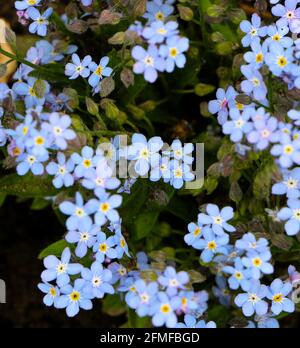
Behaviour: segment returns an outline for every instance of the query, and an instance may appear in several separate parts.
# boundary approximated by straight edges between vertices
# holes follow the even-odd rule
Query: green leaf
[[[63,239],[64,240],[60,240],[52,244],[43,250],[41,252],[38,256],[39,259],[43,259],[48,256],[51,255],[57,256],[57,257],[61,256],[62,253],[65,248],[68,247],[68,243]]]
[[[207,84],[202,83],[198,83],[194,88],[195,94],[201,97],[211,93],[215,90],[215,86]]]
[[[125,305],[121,300],[119,295],[109,295],[111,296],[106,296],[103,301],[103,305],[102,308],[103,312],[111,316],[118,316],[124,313],[125,313],[126,309]]]
[[[52,196],[56,195],[58,191],[54,187],[50,177],[38,176],[33,176],[32,174],[28,174],[24,176],[20,176],[16,174],[10,174],[5,176],[0,179],[0,194],[12,195],[24,197],[31,197]]]
[[[156,210],[157,211],[152,211],[143,213],[139,215],[136,219],[134,224],[135,228],[134,235],[136,240],[139,240],[147,236],[152,230],[159,216],[160,212]]]
[[[50,201],[45,199],[44,198],[36,197],[33,201],[31,205],[31,209],[34,210],[41,210],[47,207],[50,203]]]

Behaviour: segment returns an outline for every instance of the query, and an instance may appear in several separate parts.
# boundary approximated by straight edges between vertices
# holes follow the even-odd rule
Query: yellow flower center
[[[105,253],[107,250],[107,244],[105,243],[101,243],[99,246],[99,251]]]
[[[30,96],[35,97],[36,97],[36,94],[33,87],[30,87],[28,91]]]
[[[59,263],[57,267],[57,272],[58,274],[62,274],[66,272],[67,268],[67,265],[63,263]]]
[[[59,166],[59,171],[58,169],[59,174],[64,175],[66,172],[66,168],[63,166]]]
[[[277,64],[279,67],[284,68],[287,64],[288,63],[286,58],[283,56],[279,56],[277,59]]]
[[[174,58],[178,55],[178,51],[176,47],[172,47],[174,48],[170,48],[169,53],[169,55],[173,58]]]
[[[278,33],[272,36],[272,40],[276,41],[280,41],[281,37]]]
[[[291,145],[286,145],[284,148],[284,153],[288,154],[289,156],[293,151],[294,150],[293,147]]]
[[[83,217],[85,214],[83,209],[81,208],[76,208],[75,213],[75,215],[79,217]]]
[[[276,303],[282,303],[283,301],[283,295],[281,293],[277,293],[279,294],[275,294],[272,298],[272,301]]]
[[[236,272],[235,275],[236,279],[241,280],[243,277],[242,273],[240,272]]]
[[[21,153],[21,149],[18,147],[17,147],[13,149],[13,156],[15,156],[15,157],[20,155]]]
[[[170,313],[171,309],[170,305],[168,304],[162,304],[160,308],[160,311],[165,314]]]
[[[37,136],[34,141],[36,145],[40,146],[44,144],[45,143],[45,139],[41,136]]]
[[[25,135],[27,134],[29,129],[28,126],[24,126],[22,129],[22,134]]]
[[[105,202],[106,203],[102,203],[100,206],[100,211],[105,212],[107,212],[110,208],[110,207],[109,203]]]
[[[71,301],[73,302],[77,302],[79,301],[81,296],[79,292],[77,291],[73,291],[69,296]]]
[[[56,291],[54,287],[51,287],[49,290],[49,294],[53,297],[57,296],[56,295]]]
[[[159,11],[155,14],[155,18],[158,20],[160,20],[160,21],[164,19],[164,14],[160,11]]]
[[[83,161],[83,165],[86,169],[87,168],[91,167],[91,160],[89,159],[84,159]]]
[[[126,244],[126,241],[122,238],[120,241],[120,246],[123,248],[125,248]]]
[[[244,105],[242,103],[236,102],[235,105],[237,109],[241,111],[242,110],[244,109]]]
[[[260,267],[262,263],[261,259],[258,257],[256,259],[255,257],[252,261],[253,265],[256,267]]]
[[[258,63],[262,63],[264,58],[264,55],[262,53],[258,53],[256,56],[256,62]]]
[[[101,77],[104,69],[100,64],[95,71],[95,73],[96,75]]]
[[[207,248],[210,250],[215,250],[217,246],[216,242],[214,240],[209,242],[208,241]]]
[[[164,28],[159,28],[158,30],[157,28],[157,33],[161,35],[165,35],[167,32],[168,31]]]
[[[199,235],[201,232],[201,228],[200,227],[196,227],[193,233],[193,234],[195,237]]]

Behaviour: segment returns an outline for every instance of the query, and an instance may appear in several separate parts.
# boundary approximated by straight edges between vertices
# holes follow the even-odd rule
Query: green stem
[[[0,54],[1,54],[9,58],[12,58],[10,59],[26,65],[36,70],[40,70],[43,69],[39,66],[26,60],[26,59],[21,58],[11,53],[6,51],[0,47]]]

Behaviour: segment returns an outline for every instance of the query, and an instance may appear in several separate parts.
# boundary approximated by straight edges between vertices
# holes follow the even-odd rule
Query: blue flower
[[[272,329],[279,328],[279,324],[278,320],[275,319],[269,316],[271,315],[267,313],[266,315],[262,316],[259,317],[255,319],[257,322],[257,327],[259,328],[263,328]]]
[[[241,67],[241,71],[246,78],[247,79],[242,81],[241,86],[242,91],[248,95],[254,94],[253,95],[253,97],[257,100],[263,100],[266,98],[267,92],[267,88],[259,71],[255,70],[252,66],[248,65],[244,65],[242,66]]]
[[[255,235],[249,232],[249,233],[244,234],[242,238],[236,241],[235,246],[238,250],[249,252],[255,251],[258,253],[263,253],[267,251],[269,251],[268,243],[267,239],[263,238],[258,238],[260,239],[256,240]]]
[[[35,175],[42,175],[44,172],[44,167],[42,163],[48,160],[48,154],[46,154],[42,156],[36,156],[32,154],[28,153],[23,153],[17,158],[17,162],[19,162],[16,169],[18,174],[18,175],[22,176],[26,174],[29,170],[30,171]]]
[[[34,34],[36,33],[41,36],[46,36],[47,32],[47,27],[49,24],[48,18],[50,17],[53,11],[53,8],[48,8],[42,15],[36,8],[32,7],[29,7],[27,11],[28,16],[34,21],[34,22],[30,24],[29,28],[29,32]]]
[[[176,65],[178,68],[182,68],[185,66],[186,62],[186,58],[184,54],[184,52],[188,51],[189,47],[189,42],[188,38],[184,37],[176,36],[171,36],[173,37],[169,37],[166,41],[166,45],[161,45],[159,49],[159,52],[161,56],[165,58],[165,67],[166,71],[170,73],[174,71]]]
[[[169,182],[171,178],[171,167],[170,169],[171,162],[169,157],[167,156],[160,156],[159,161],[157,164],[152,166],[151,168],[149,180],[154,182],[158,181],[162,178],[164,182]]]
[[[82,265],[77,263],[70,263],[71,255],[70,249],[68,247],[63,251],[60,259],[53,255],[47,256],[44,260],[44,265],[46,269],[42,272],[41,277],[44,282],[52,281],[56,279],[57,284],[60,288],[66,285],[71,281],[69,275],[74,275],[80,273],[82,269]]]
[[[96,87],[103,78],[104,77],[109,77],[112,73],[113,72],[112,68],[106,66],[109,62],[109,57],[106,56],[102,58],[101,59],[98,65],[94,62],[89,63],[89,69],[90,69],[92,73],[89,78],[88,80],[89,84],[93,87]]]
[[[266,296],[268,291],[267,287],[265,285],[261,285],[259,281],[253,281],[247,293],[238,294],[234,301],[237,306],[242,308],[243,314],[248,317],[253,315],[255,313],[260,316],[265,315],[268,310],[268,306],[267,302],[263,300]]]
[[[176,328],[202,328],[200,329],[207,328],[216,328],[216,323],[212,321],[210,321],[207,323],[203,320],[201,320],[197,322],[197,319],[193,316],[189,314],[186,314],[184,317],[184,323],[177,323]]]
[[[228,235],[224,233],[220,236],[215,235],[212,230],[208,229],[204,229],[206,230],[203,230],[203,234],[202,238],[195,242],[193,245],[194,248],[197,249],[203,250],[200,257],[206,263],[211,262],[215,254],[227,254],[227,250],[225,246],[229,243],[229,239]]]
[[[272,7],[272,14],[273,14],[278,17],[282,17],[277,21],[277,26],[285,26],[289,25],[290,29],[293,33],[294,29],[296,29],[298,24],[299,24],[300,14],[300,8],[296,9],[298,1],[299,0],[286,0],[284,7],[282,4],[278,4]]]
[[[116,262],[113,262],[108,265],[108,269],[112,272],[112,278],[111,283],[114,284],[120,280],[126,278],[128,273],[126,268],[123,265]]]
[[[203,225],[199,222],[196,224],[192,222],[188,224],[188,229],[189,233],[187,233],[184,237],[185,242],[189,245],[192,245],[201,237],[203,229]],[[210,227],[206,227],[204,228],[208,228]]]
[[[254,69],[258,69],[262,67],[263,65],[265,56],[268,50],[268,45],[265,41],[262,45],[257,41],[254,41],[251,45],[251,47],[252,51],[245,53],[244,56],[245,61],[250,64],[250,66],[254,68]]]
[[[300,274],[293,265],[289,265],[288,269],[289,279],[292,284],[296,283],[297,285],[300,279]]]
[[[59,288],[48,283],[40,283],[39,282],[38,287],[42,292],[46,294],[43,299],[43,303],[47,306],[52,306],[52,305],[56,306],[56,302],[60,294]]]
[[[132,137],[132,145],[128,147],[127,152],[127,159],[134,161],[134,168],[136,173],[142,176],[146,174],[149,170],[151,166],[156,166],[159,162],[160,157],[159,152],[163,146],[163,140],[159,137],[153,137],[147,140],[145,136],[141,134],[134,134]]]
[[[60,188],[64,186],[67,187],[73,186],[74,182],[74,178],[72,174],[71,173],[73,172],[74,168],[74,164],[71,158],[66,161],[65,155],[63,153],[59,152],[57,155],[57,163],[52,161],[46,167],[46,171],[51,175],[55,175],[55,177],[52,182],[54,186],[55,187],[59,189]]]
[[[91,5],[93,1],[94,0],[80,0],[83,6],[87,6],[86,7]]]
[[[84,146],[81,151],[81,155],[77,154],[79,153],[74,153],[71,155],[71,159],[72,159],[76,166],[74,172],[75,173],[76,177],[81,178],[83,177],[88,178],[92,177],[99,158],[99,156],[94,156],[94,151],[91,147],[87,146]]]
[[[206,303],[201,302],[203,303],[198,304],[198,298],[195,297],[195,295],[194,291],[190,291],[183,290],[179,291],[178,296],[179,297],[181,301],[181,305],[179,309],[178,308],[178,312],[188,313],[193,312],[193,313],[197,310],[198,314],[203,308],[205,311],[205,307]]]
[[[112,272],[108,269],[103,268],[102,264],[96,261],[92,263],[92,264],[90,269],[84,268],[81,273],[83,279],[86,280],[86,283],[83,291],[88,294],[92,298],[103,298],[105,294],[114,294],[115,291],[111,284]]]
[[[66,241],[69,243],[76,243],[77,245],[75,251],[75,255],[80,258],[84,257],[87,253],[88,249],[93,247],[96,242],[97,238],[96,237],[99,232],[100,232],[100,228],[98,226],[91,224],[93,223],[89,220],[86,224],[85,226],[80,225],[76,230],[72,230],[67,233],[65,237]]]
[[[86,281],[82,279],[75,279],[73,288],[70,284],[60,289],[62,294],[58,299],[56,305],[57,308],[66,308],[66,313],[68,317],[72,317],[76,316],[79,312],[80,308],[86,310],[92,310],[92,303],[89,297],[83,290],[86,284]]]
[[[69,128],[72,122],[70,117],[67,115],[61,115],[57,113],[51,113],[49,116],[49,123],[46,123],[46,122],[42,124],[42,129],[43,129],[49,132],[49,133],[53,135],[55,144],[59,149],[64,150],[67,148],[67,141],[74,139],[76,136],[75,132]]]
[[[143,317],[149,315],[153,305],[157,302],[156,296],[158,292],[158,284],[155,282],[146,283],[143,279],[139,279],[132,285],[135,291],[131,291],[126,294],[125,300],[129,307],[135,309],[139,317]]]
[[[97,261],[103,263],[106,257],[113,259],[117,257],[117,255],[116,250],[112,247],[114,247],[116,243],[115,242],[114,236],[112,236],[107,238],[104,232],[99,232],[97,236],[97,241],[94,245],[93,250],[95,252],[95,256]]]
[[[227,281],[225,277],[217,275],[215,278],[217,286],[213,286],[212,289],[214,296],[218,298],[219,301],[223,306],[228,307],[230,306],[231,298],[231,294],[227,286]]]
[[[271,142],[273,143],[278,141],[279,140],[279,136],[277,132],[276,131],[278,126],[278,122],[276,118],[274,117],[269,117],[265,115],[263,119],[254,121],[254,129],[247,134],[247,139],[250,144],[255,144],[256,148],[259,150],[263,150],[267,148]]]
[[[234,267],[232,266],[227,266],[223,267],[222,271],[231,275],[228,279],[228,283],[230,288],[234,290],[238,289],[240,287],[245,291],[249,290],[250,285],[251,273],[249,270],[245,269],[240,258],[236,258],[234,263]]]
[[[192,143],[184,144],[182,145],[181,141],[178,139],[174,139],[170,147],[170,153],[172,157],[174,157],[175,160],[184,162],[184,163],[188,164],[192,164],[194,160],[192,153],[194,149],[194,145]],[[164,151],[164,154],[166,154],[166,151]]]
[[[287,171],[283,172],[283,179],[281,182],[277,183],[272,186],[272,194],[279,195],[285,195],[289,198],[299,198],[300,194],[300,169],[299,167],[289,171]]]
[[[78,55],[74,53],[73,55],[72,53],[72,63],[68,63],[65,68],[65,75],[70,77],[68,78],[71,79],[75,79],[81,76],[84,78],[88,77],[90,74],[90,70],[88,67],[92,60],[91,56],[85,56],[83,60],[81,61]]]
[[[43,130],[39,131],[35,129],[32,129],[25,143],[26,148],[29,149],[32,154],[36,156],[45,156],[49,153],[48,152],[47,148],[49,148],[51,143],[51,140],[48,132]]]
[[[115,256],[119,259],[123,258],[124,252],[129,258],[130,256],[128,245],[125,239],[121,233],[118,233],[114,236],[115,240],[116,246],[115,248],[117,256]]]
[[[132,56],[136,61],[134,65],[133,70],[136,74],[144,74],[145,80],[151,83],[155,82],[158,76],[157,71],[163,72],[165,69],[165,62],[163,58],[159,56],[158,48],[154,45],[149,45],[147,52],[143,47],[139,46],[135,46],[132,51]]]
[[[252,16],[251,22],[247,21],[248,20],[243,20],[240,25],[240,29],[247,34],[243,37],[242,41],[242,45],[245,47],[250,46],[252,42],[257,41],[259,41],[259,38],[262,37],[266,36],[267,31],[267,27],[261,27],[261,19],[255,12]]]
[[[176,271],[173,267],[169,266],[168,265],[162,275],[158,277],[158,283],[164,287],[166,288],[166,293],[171,296],[173,296],[177,293],[178,289],[184,289],[189,280],[189,277],[187,273],[183,271],[176,273]]]
[[[287,114],[289,118],[295,121],[294,123],[297,127],[298,126],[300,125],[300,111],[295,110],[291,109],[292,110],[289,110]]]
[[[285,230],[287,234],[287,235],[291,236],[296,235],[299,233],[300,229],[300,200],[296,199],[288,199],[287,203],[288,207],[285,207],[280,210],[277,215],[278,218],[283,221],[287,221],[285,224]]]
[[[79,192],[76,192],[75,200],[75,204],[71,202],[67,201],[65,201],[59,205],[59,208],[61,212],[67,215],[70,215],[66,222],[66,227],[67,225],[68,230],[75,230],[78,228],[85,228],[90,225],[91,221],[92,221],[90,216],[88,215],[92,213],[92,211],[88,204],[84,204],[83,198]]]
[[[285,137],[281,140],[281,144],[277,144],[272,147],[270,153],[271,151],[272,156],[279,157],[279,165],[283,168],[287,168],[292,167],[293,163],[300,164],[300,141],[298,140],[293,140],[288,136],[286,137]]]
[[[234,214],[233,208],[228,206],[221,209],[221,212],[217,205],[213,204],[209,204],[206,206],[206,210],[207,214],[201,213],[198,216],[198,222],[199,222],[205,225],[211,225],[212,229],[213,232],[218,235],[222,235],[224,234],[224,230],[228,232],[234,232],[236,229],[231,225],[227,223],[227,221],[233,218]]]
[[[267,27],[267,35],[270,37],[265,40],[265,43],[269,45],[270,43],[275,42],[279,42],[283,47],[287,48],[292,46],[293,44],[293,39],[289,37],[285,36],[289,33],[289,28],[286,26],[282,26],[280,27],[275,25],[271,25]]]
[[[81,183],[85,188],[92,190],[96,189],[98,187],[109,190],[113,190],[119,187],[121,182],[120,181],[120,180],[111,176],[113,175],[112,170],[108,165],[106,160],[103,158],[99,158],[96,169],[93,168],[93,169],[91,173],[88,178],[84,178]]]
[[[250,132],[253,126],[253,123],[249,121],[251,114],[250,109],[245,109],[241,114],[239,110],[237,109],[231,109],[230,112],[230,118],[231,120],[226,121],[222,126],[223,133],[226,134],[230,135],[230,139],[234,142],[238,142],[242,140],[244,134],[246,134]]]
[[[267,262],[271,259],[272,255],[271,255],[270,251],[265,251],[261,253],[257,253],[256,251],[249,251],[246,256],[242,258],[242,261],[243,265],[251,271],[252,277],[253,279],[258,280],[261,276],[263,274],[271,274],[275,271],[271,263]]]
[[[150,315],[153,315],[152,320],[153,325],[157,327],[163,326],[164,324],[169,328],[174,328],[177,323],[177,317],[174,312],[179,308],[180,304],[180,297],[174,297],[170,298],[165,292],[159,292],[157,296],[158,301],[153,306],[150,311]]]
[[[188,165],[177,160],[173,160],[170,162],[170,166],[171,174],[170,183],[175,189],[179,189],[182,188],[185,182],[189,182],[193,180],[195,176],[194,175],[191,171],[191,167]]]
[[[122,202],[122,196],[117,194],[110,195],[110,194],[106,192],[102,187],[97,187],[94,192],[98,199],[92,199],[87,203],[91,211],[95,212],[95,223],[99,226],[103,226],[108,220],[111,222],[116,222],[120,220],[119,214],[116,208],[120,207]]]
[[[287,297],[292,291],[293,288],[290,282],[283,283],[281,279],[275,279],[273,281],[268,289],[267,298],[271,300],[272,300],[272,302],[271,311],[276,315],[280,314],[282,311],[286,312],[291,313],[295,311],[295,304],[288,298]]]
[[[35,78],[28,78],[27,83],[23,82],[17,82],[13,85],[12,89],[17,95],[26,97],[25,98],[25,104],[27,109],[30,108],[37,106],[43,106],[45,102],[45,97],[38,97],[35,92],[34,87],[36,80]],[[43,81],[44,82],[46,87],[45,92],[45,94],[49,93],[50,87],[48,83],[49,82]]]
[[[33,6],[38,6],[41,1],[42,0],[23,0],[21,1],[15,1],[15,8],[18,10],[25,10]]]
[[[165,23],[161,21],[156,21],[151,23],[149,23],[151,24],[143,29],[142,35],[148,42],[150,44],[156,44],[161,43],[167,38],[178,34],[178,23],[174,21],[170,21],[166,23]]]
[[[269,51],[266,55],[265,59],[266,63],[271,71],[275,76],[279,76],[284,72],[285,72],[289,73],[292,66],[292,64],[290,64],[294,61],[293,54],[293,48],[289,48],[285,49],[280,43],[274,42],[272,43],[271,43],[269,47]]]
[[[229,86],[226,91],[220,87],[217,91],[216,95],[217,99],[215,100],[210,101],[208,105],[209,112],[213,114],[218,114],[218,121],[221,125],[225,123],[227,119],[229,112],[228,108],[234,104],[235,102],[235,98],[238,94],[232,86]]]
[[[166,17],[170,16],[174,10],[173,6],[164,2],[163,0],[155,0],[151,1],[147,1],[146,7],[147,11],[144,15],[143,17],[147,19],[148,19],[149,22],[156,21],[154,20],[164,21]]]

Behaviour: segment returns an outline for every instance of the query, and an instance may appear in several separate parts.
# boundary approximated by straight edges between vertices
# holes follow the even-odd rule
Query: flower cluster
[[[270,261],[272,257],[267,239],[263,238],[257,239],[254,234],[250,232],[245,234],[233,244],[230,243],[230,237],[226,232],[232,233],[236,229],[227,222],[234,217],[233,210],[231,207],[225,207],[220,210],[215,204],[208,204],[206,208],[206,213],[199,213],[197,224],[191,222],[188,226],[189,233],[185,235],[184,239],[187,244],[198,250],[202,250],[200,258],[206,266],[213,268],[217,274],[216,279],[217,287],[212,289],[215,295],[223,305],[229,307],[231,303],[232,296],[231,292],[244,291],[235,295],[234,302],[237,306],[242,308],[243,313],[247,318],[254,315],[254,320],[258,323],[258,327],[279,327],[278,321],[273,317],[281,313],[282,311],[290,313],[295,310],[295,304],[289,297],[293,287],[290,279],[284,282],[280,279],[275,279],[269,287],[261,284],[260,281],[263,276],[273,274],[274,268]],[[255,327],[255,323],[251,322],[251,325]]]
[[[272,7],[272,13],[279,18],[275,23],[263,27],[261,19],[257,14],[253,14],[251,22],[246,20],[241,22],[240,27],[245,34],[242,40],[242,46],[252,49],[244,54],[244,59],[247,64],[241,66],[241,72],[245,78],[240,85],[240,91],[246,95],[239,100],[239,93],[231,85],[225,90],[221,89],[217,90],[217,99],[210,102],[209,107],[210,113],[218,115],[218,121],[222,128],[223,133],[230,136],[230,140],[235,143],[237,153],[243,156],[251,149],[258,151],[268,150],[273,157],[282,175],[282,181],[273,185],[272,193],[276,195],[284,195],[288,198],[287,207],[282,208],[277,215],[277,218],[285,222],[285,230],[288,235],[296,235],[300,230],[300,207],[298,182],[299,178],[298,172],[300,163],[299,118],[298,103],[294,104],[295,109],[288,110],[286,119],[278,119],[274,113],[274,101],[272,97],[272,79],[279,79],[291,89],[300,87],[300,67],[298,62],[299,40],[292,35],[298,32],[300,22],[298,17],[300,9],[296,7],[299,1],[285,1],[285,5],[277,4]]]
[[[135,62],[133,70],[136,74],[143,74],[146,81],[151,83],[155,82],[158,76],[158,72],[166,72],[170,73],[174,71],[175,67],[184,68],[186,61],[185,53],[189,47],[189,42],[188,38],[179,36],[178,23],[167,18],[175,11],[172,5],[174,1],[170,0],[154,0],[152,1],[147,1],[147,10],[143,17],[148,20],[145,25],[138,21],[131,25],[128,30],[136,32],[144,41],[148,45],[145,49],[142,45],[136,45],[132,50],[132,56],[136,62]]]
[[[42,0],[23,0],[15,2],[15,8],[19,11],[17,12],[19,20],[22,24],[27,25],[29,24],[29,19],[33,20],[29,26],[29,33],[36,34],[43,37],[47,35],[47,28],[50,23],[48,19],[52,15],[53,11],[51,7],[46,9],[44,12],[41,12],[35,7],[41,5]]]
[[[65,74],[72,80],[77,78],[80,76],[84,78],[88,78],[89,85],[93,87],[93,92],[96,93],[100,92],[101,86],[100,81],[105,77],[109,77],[113,72],[112,68],[108,67],[109,58],[106,56],[102,58],[98,64],[92,61],[92,59],[90,55],[84,57],[81,61],[79,57],[75,52],[72,56],[72,63],[68,63],[65,67]]]

